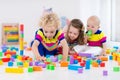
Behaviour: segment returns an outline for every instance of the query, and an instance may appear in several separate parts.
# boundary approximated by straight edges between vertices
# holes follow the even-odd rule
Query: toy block
[[[29,62],[25,62],[27,61],[23,62],[23,66],[25,67],[29,67]]]
[[[68,55],[67,59],[68,63],[70,61],[70,57]]]
[[[93,63],[92,61],[92,67],[98,67],[100,65],[98,63],[94,61]]]
[[[83,73],[83,68],[78,68],[78,73]]]
[[[33,72],[33,68],[31,67],[29,67],[28,70],[28,72]]]
[[[58,58],[54,56],[50,56],[51,61],[53,62],[57,62],[58,60]]]
[[[73,53],[74,60],[75,58],[76,60],[79,55],[76,53],[74,55]]]
[[[104,56],[100,58],[100,60],[104,61],[108,61],[108,57],[107,57]]]
[[[0,57],[4,56],[3,55],[2,51],[1,53],[0,51]]]
[[[78,60],[74,60],[74,64],[78,64]]]
[[[108,75],[108,71],[104,70],[103,72],[103,76],[107,76]]]
[[[119,61],[120,63],[120,57],[117,57],[117,61]]]
[[[24,69],[22,68],[5,68],[5,72],[8,73],[23,73],[24,71]]]
[[[58,56],[58,60],[61,60],[63,58],[62,54],[59,54]]]
[[[48,64],[47,67],[48,70],[55,70],[55,66],[52,64]]]
[[[111,54],[109,57],[109,60],[113,60],[113,56]]]
[[[7,51],[3,54],[6,56],[8,54],[12,56],[12,55],[16,55],[16,52],[14,51]]]
[[[100,65],[100,67],[105,67],[105,63],[103,62],[101,62]]]
[[[81,62],[82,59],[79,55],[77,58],[78,62]]]
[[[56,63],[54,62],[50,63],[56,67]]]
[[[85,62],[80,62],[80,66],[84,67],[85,66]]]
[[[10,60],[10,58],[2,58],[2,61],[5,62],[9,62]]]
[[[33,62],[29,62],[29,66],[33,66]]]
[[[90,69],[90,60],[86,60],[85,70],[86,69]]]
[[[41,66],[41,63],[43,63],[43,61],[37,61],[33,64],[35,64],[35,66]]]
[[[3,61],[1,59],[0,61],[0,65],[3,65]]]
[[[108,48],[106,51],[106,54],[110,54],[111,52],[110,48],[109,50]]]
[[[17,66],[19,67],[23,67],[23,62],[17,62]]]
[[[41,63],[40,65],[42,68],[46,68],[46,64],[45,63]],[[56,64],[52,64],[55,65],[56,67]]]
[[[17,59],[21,61],[22,61],[22,56],[17,56]]]
[[[74,64],[74,60],[73,56],[70,56],[70,64]]]
[[[68,62],[60,62],[60,66],[63,67],[68,67]]]
[[[79,53],[79,56],[84,57],[91,58],[92,57],[92,53]]]
[[[97,61],[98,65],[99,64],[102,62],[99,58]]]
[[[40,66],[33,66],[33,71],[42,71],[42,67]]]
[[[69,70],[79,70],[77,69],[81,68],[83,67],[75,64],[69,64],[68,67]]]
[[[8,66],[11,67],[13,66],[13,62],[8,62]]]
[[[119,72],[120,70],[120,68],[118,67],[113,67],[113,71],[115,72]]]
[[[11,55],[9,54],[6,55],[7,58],[11,58]]]

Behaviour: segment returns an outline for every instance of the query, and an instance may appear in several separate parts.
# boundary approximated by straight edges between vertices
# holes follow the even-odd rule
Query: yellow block
[[[3,65],[3,61],[1,59],[0,61],[0,65]]]
[[[5,72],[10,73],[23,73],[24,72],[23,68],[5,68]]]
[[[29,62],[25,62],[24,61],[23,66],[27,68],[28,66],[29,68]]]

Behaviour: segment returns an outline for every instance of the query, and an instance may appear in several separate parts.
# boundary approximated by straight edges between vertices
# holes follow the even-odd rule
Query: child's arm
[[[63,57],[62,61],[67,61],[68,53],[68,47],[67,43],[65,39],[64,39],[60,42],[63,48],[62,51],[63,49],[62,53],[63,51]]]
[[[84,38],[84,43],[87,44],[88,37],[85,33]]]
[[[40,60],[45,60],[45,58],[41,56],[40,55],[38,51],[38,46],[40,43],[40,42],[36,40],[33,42],[32,49],[32,50],[35,55],[36,59],[42,61]]]
[[[106,46],[106,42],[102,44],[103,46],[103,48],[102,55],[106,55],[106,51],[107,47]]]

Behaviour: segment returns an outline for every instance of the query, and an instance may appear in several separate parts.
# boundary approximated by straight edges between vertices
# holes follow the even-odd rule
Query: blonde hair
[[[49,27],[53,26],[57,28],[59,28],[60,24],[60,20],[58,16],[56,15],[58,14],[53,13],[49,13],[47,14],[46,14],[41,17],[40,24],[41,27],[45,27],[45,26]]]
[[[100,21],[98,17],[99,16],[92,15],[94,16],[90,16],[88,19],[88,21],[91,20],[95,22],[98,27],[100,25]]]

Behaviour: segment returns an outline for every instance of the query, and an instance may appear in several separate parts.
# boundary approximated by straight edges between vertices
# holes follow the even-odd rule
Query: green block
[[[113,67],[113,71],[115,72],[119,72],[120,70],[120,68],[118,67]]]
[[[92,35],[92,30],[88,30],[87,35],[90,36]]]
[[[28,70],[28,72],[33,72],[33,68],[31,67],[29,67]]]
[[[90,64],[94,63],[93,62],[93,60],[90,60]]]
[[[58,60],[61,60],[63,56],[61,55],[63,54],[59,54],[58,56]]]
[[[0,51],[0,57],[4,56],[3,55],[2,51],[1,53]]]
[[[68,55],[67,61],[70,61],[70,57]]]
[[[48,66],[47,64],[47,69],[50,70],[55,70],[55,66],[53,64],[49,64]]]
[[[20,37],[23,38],[24,38],[24,34],[20,34]]]

